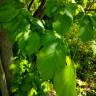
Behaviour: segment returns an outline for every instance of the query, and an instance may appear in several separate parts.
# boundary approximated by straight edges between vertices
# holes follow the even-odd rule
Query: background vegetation
[[[95,96],[96,94],[96,39],[95,41],[96,35],[96,0],[0,0],[0,90],[1,88],[0,96]]]

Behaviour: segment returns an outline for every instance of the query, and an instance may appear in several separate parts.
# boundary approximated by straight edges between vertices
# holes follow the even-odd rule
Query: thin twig
[[[38,18],[41,19],[42,19],[43,15],[44,15],[44,11],[46,4],[46,0],[42,0],[40,5],[33,15],[33,16]]]
[[[28,11],[30,11],[30,9],[34,1],[35,0],[31,0],[31,1],[28,7]]]

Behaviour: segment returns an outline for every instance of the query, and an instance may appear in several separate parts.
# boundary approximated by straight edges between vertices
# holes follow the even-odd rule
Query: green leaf
[[[64,66],[64,58],[65,54],[63,54],[62,50],[55,48],[58,46],[57,43],[54,43],[52,44],[46,48],[46,47],[42,49],[38,55],[37,63],[38,65],[38,69],[42,78],[45,80],[47,80],[52,79],[54,75],[57,68],[60,67]]]
[[[76,3],[68,3],[70,4],[66,5],[66,9],[72,14],[75,15],[75,12],[77,8]]]
[[[96,16],[91,16],[89,17],[93,26],[96,27]]]
[[[81,26],[85,26],[89,24],[90,24],[90,22],[89,15],[83,15],[82,13],[82,17],[80,19],[80,26],[83,27]]]
[[[66,58],[66,62],[67,64],[63,67],[60,69],[56,71],[54,79],[54,84],[57,94],[57,96],[77,96],[76,93],[76,77],[75,68],[72,66],[74,66],[72,61],[71,60],[67,55]]]
[[[45,29],[43,23],[42,24],[41,20],[38,19],[33,17],[32,19],[32,16],[30,20],[31,24],[31,30],[34,31],[41,32],[45,31]]]
[[[70,30],[70,29],[72,22],[73,19],[71,14],[67,11],[66,10],[66,14],[62,15],[59,15],[56,20],[57,21],[53,22],[53,29],[58,33],[62,34],[63,35]]]
[[[56,36],[55,38],[54,33],[51,29],[50,31],[46,31],[45,34],[42,35],[41,40],[43,46],[48,46],[53,43],[56,42]]]
[[[40,47],[40,38],[38,33],[34,32],[32,32],[29,37],[27,41],[27,44],[25,49],[28,54],[30,55],[30,54],[38,52],[38,51]]]
[[[34,53],[38,52],[38,51],[40,47],[40,38],[38,34],[39,33],[33,32],[28,32],[24,34],[24,35],[20,37],[21,39],[19,41],[19,46],[22,52],[26,53],[26,54],[30,55]]]
[[[83,42],[86,42],[92,40],[94,38],[94,34],[95,32],[92,27],[91,25],[87,25],[80,28],[80,37]]]
[[[89,41],[93,39],[95,35],[95,31],[93,27],[95,26],[95,20],[93,23],[93,18],[88,15],[86,15],[81,19],[80,28],[80,37],[83,42],[85,42]]]
[[[15,18],[19,13],[21,11],[19,9],[21,8],[16,8],[17,3],[15,2],[17,1],[12,0],[8,0],[10,1],[6,0],[3,5],[2,3],[0,6],[0,22],[4,22],[2,23],[7,22],[8,22]],[[7,2],[6,3],[6,1],[7,1]],[[19,3],[18,2],[18,4],[19,4]]]
[[[58,8],[58,5],[57,0],[48,0],[46,5],[45,14],[48,16],[52,16],[54,13],[55,15]]]

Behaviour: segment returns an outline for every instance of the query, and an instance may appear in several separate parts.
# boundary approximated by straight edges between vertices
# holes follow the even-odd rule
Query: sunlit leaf
[[[57,67],[61,67],[64,66],[64,62],[65,54],[62,54],[64,53],[60,50],[62,49],[56,49],[57,45],[57,43],[54,43],[52,44],[48,47],[47,48],[43,48],[40,52],[38,56],[37,62],[38,66],[38,69],[42,78],[46,80],[51,79],[52,79],[54,75],[57,68]]]
[[[37,92],[35,88],[33,88],[28,92],[28,96],[32,96],[37,95]]]
[[[57,94],[57,96],[76,96],[76,77],[75,68],[72,66],[74,66],[70,58],[68,57],[65,58],[67,59],[66,62],[67,64],[63,67],[60,69],[56,71],[54,79],[54,83]]]

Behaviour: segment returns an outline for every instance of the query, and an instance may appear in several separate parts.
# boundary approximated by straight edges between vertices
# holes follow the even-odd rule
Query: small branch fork
[[[48,0],[41,0],[41,4],[40,5],[33,15],[33,17],[35,17],[39,19],[42,19],[44,15],[44,10],[46,5],[46,1]],[[28,11],[30,11],[30,9],[34,1],[35,0],[32,0],[29,5],[28,7]]]
[[[85,12],[88,11],[95,11],[96,13],[96,9],[92,8],[91,8],[94,3],[96,3],[96,0],[92,0],[94,1],[92,2],[86,6],[85,10],[84,8]]]

